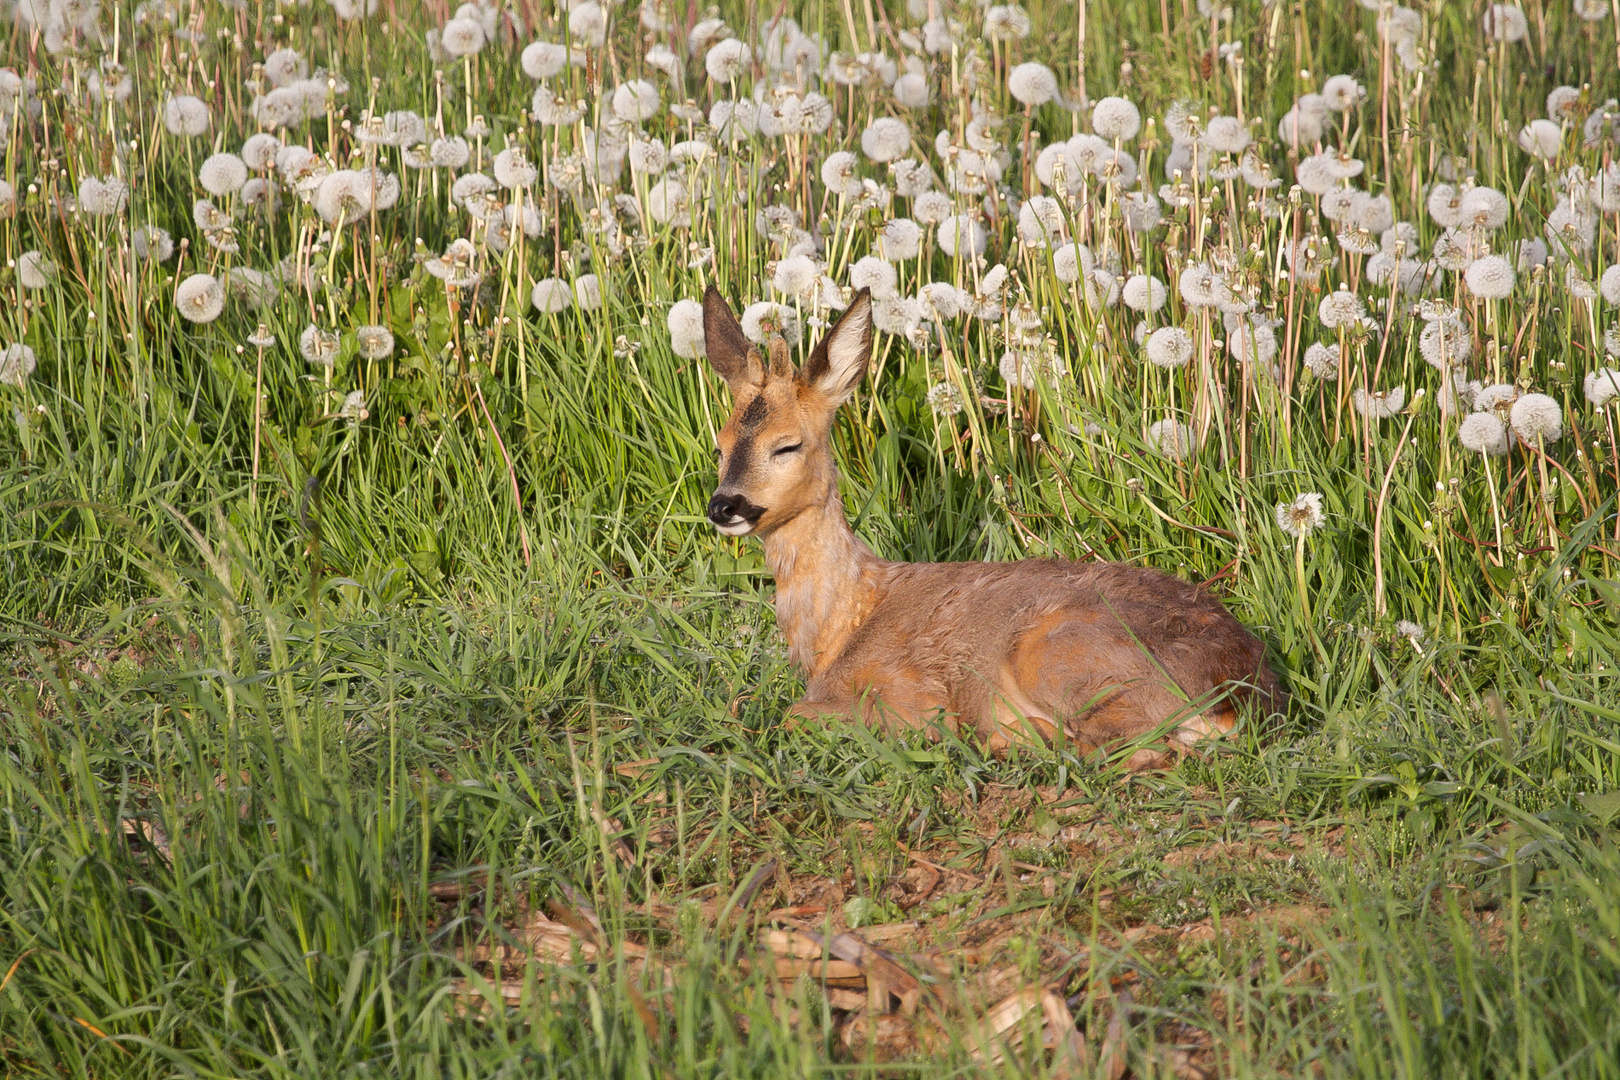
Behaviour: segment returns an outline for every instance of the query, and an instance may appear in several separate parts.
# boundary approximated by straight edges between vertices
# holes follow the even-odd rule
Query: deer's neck
[[[778,624],[788,642],[791,659],[813,677],[835,661],[882,595],[885,561],[877,557],[851,530],[845,517],[843,502],[834,483],[825,500],[777,528],[764,539],[765,557],[777,584],[776,608]]]

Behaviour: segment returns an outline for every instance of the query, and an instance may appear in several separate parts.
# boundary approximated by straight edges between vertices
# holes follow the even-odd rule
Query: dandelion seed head
[[[1015,100],[1028,107],[1038,107],[1046,104],[1057,97],[1059,89],[1056,76],[1050,68],[1038,62],[1025,62],[1014,66],[1008,73],[1008,91]]]
[[[529,78],[538,81],[554,78],[569,67],[571,60],[571,49],[566,45],[543,41],[535,41],[524,47],[520,56],[520,63],[524,72]],[[581,54],[580,63],[585,58]]]
[[[1516,282],[1516,275],[1510,263],[1500,256],[1489,255],[1476,259],[1469,264],[1465,273],[1465,281],[1471,292],[1484,299],[1502,299],[1511,294]]]
[[[1489,39],[1510,43],[1519,42],[1527,36],[1529,26],[1528,20],[1522,8],[1514,4],[1492,4],[1486,10],[1482,20],[1484,34]]]
[[[1111,96],[1100,99],[1092,110],[1092,129],[1099,137],[1110,142],[1132,140],[1141,128],[1141,115],[1136,105],[1123,97]]]
[[[1356,387],[1352,393],[1352,403],[1358,413],[1371,420],[1383,420],[1397,415],[1405,406],[1407,398],[1404,386],[1397,386],[1388,390],[1367,392],[1363,387]]]
[[[619,85],[612,95],[612,110],[618,118],[629,123],[638,123],[651,119],[658,114],[661,107],[660,95],[656,86],[647,80],[633,79]]]
[[[193,137],[205,134],[210,126],[209,109],[200,98],[189,95],[170,96],[164,104],[164,122],[169,134],[182,137]]]
[[[1033,25],[1030,16],[1019,4],[993,5],[985,9],[984,24],[984,32],[986,37],[993,40],[1009,41],[1026,39],[1032,31]]]
[[[1349,326],[1359,322],[1366,314],[1365,305],[1356,294],[1345,289],[1340,289],[1323,297],[1318,306],[1318,316],[1324,327],[1332,329]]]
[[[1474,410],[1481,412],[1490,412],[1505,415],[1519,396],[1519,390],[1516,385],[1509,383],[1499,383],[1484,387],[1476,392],[1474,398]]]
[[[1290,501],[1277,504],[1275,511],[1275,519],[1279,528],[1288,535],[1301,540],[1324,524],[1326,516],[1322,494],[1317,492],[1300,493]]]
[[[860,142],[863,153],[873,162],[886,163],[903,157],[911,150],[911,131],[904,121],[891,117],[880,117],[872,122],[862,133]]]
[[[1210,149],[1218,153],[1240,155],[1250,146],[1252,139],[1248,126],[1236,117],[1223,115],[1211,118],[1206,128],[1205,140]]]
[[[712,46],[705,55],[705,69],[710,79],[717,83],[729,83],[740,77],[752,60],[752,50],[742,42],[733,37],[719,42]]]
[[[1310,345],[1306,350],[1304,356],[1304,365],[1317,379],[1328,382],[1336,381],[1339,375],[1340,349],[1338,343],[1330,344],[1318,342]]]
[[[393,353],[395,345],[394,336],[386,327],[378,325],[365,325],[356,329],[357,353],[363,360],[374,361],[384,359]]]
[[[122,179],[112,176],[101,178],[87,176],[81,180],[78,192],[78,202],[81,212],[94,216],[112,216],[121,212],[127,203],[129,190],[127,185]]]
[[[1469,189],[1461,195],[1458,202],[1458,209],[1463,225],[1493,230],[1503,226],[1509,215],[1511,206],[1505,195],[1493,188],[1480,186]]]
[[[1337,112],[1343,112],[1356,106],[1366,97],[1366,91],[1352,75],[1340,74],[1328,78],[1323,85],[1322,96],[1328,109]]]
[[[27,290],[42,290],[52,285],[57,279],[57,267],[53,261],[37,250],[29,250],[17,257],[16,268],[18,282]]]
[[[745,309],[739,322],[746,337],[757,344],[765,344],[771,333],[779,333],[790,346],[795,346],[799,343],[802,332],[798,315],[792,307],[782,304],[765,301],[750,305]]]
[[[1472,336],[1460,318],[1450,317],[1428,321],[1419,335],[1419,352],[1426,363],[1442,371],[1461,367],[1467,363],[1472,353]]]
[[[299,339],[299,352],[307,362],[316,366],[327,367],[333,366],[342,343],[337,333],[309,324],[301,333]]]
[[[7,385],[22,389],[30,375],[37,369],[37,358],[34,350],[25,343],[9,343],[0,353],[0,384]]]
[[[1508,426],[1492,412],[1473,412],[1462,418],[1457,429],[1458,440],[1468,450],[1493,456],[1503,456],[1509,451]]]
[[[1605,367],[1596,369],[1586,374],[1583,385],[1584,394],[1588,402],[1599,409],[1605,407],[1620,394],[1620,369]]]
[[[481,51],[486,43],[486,37],[483,26],[477,19],[458,17],[448,21],[441,30],[439,38],[439,45],[448,56],[455,58],[474,55]]]
[[[1527,393],[1520,396],[1512,405],[1509,411],[1509,421],[1515,433],[1529,445],[1546,444],[1557,441],[1562,436],[1562,408],[1557,400],[1548,395],[1540,393]]]
[[[988,242],[988,233],[975,214],[957,214],[945,218],[938,224],[938,241],[940,249],[946,256],[970,258],[982,254],[986,249]]]
[[[1194,350],[1194,344],[1190,335],[1179,327],[1170,326],[1157,328],[1146,338],[1145,353],[1149,362],[1159,368],[1174,369],[1186,366],[1191,360]]]
[[[927,401],[933,413],[942,419],[946,419],[959,415],[964,407],[962,394],[954,383],[947,381],[939,381],[930,386],[927,392]]]
[[[531,305],[538,311],[545,314],[556,314],[567,310],[574,305],[574,289],[566,280],[555,277],[547,277],[537,281],[531,290]],[[697,355],[680,352],[680,341],[677,337],[673,342],[676,348],[677,355],[686,356]],[[699,324],[698,339],[701,343],[701,307],[698,313]],[[671,325],[673,331],[674,315],[672,310]],[[680,302],[694,304],[694,300]]]
[[[1061,204],[1053,197],[1042,195],[1033,195],[1020,206],[1018,232],[1019,238],[1025,245],[1036,248],[1045,248],[1052,242],[1060,242],[1067,236],[1067,225]]]
[[[496,181],[508,189],[516,190],[528,188],[538,180],[539,168],[530,161],[525,151],[519,146],[508,146],[495,156],[492,168]]]
[[[174,248],[172,238],[168,232],[160,227],[148,224],[137,227],[131,234],[131,247],[137,258],[158,262],[163,262],[172,256]]]
[[[231,152],[221,152],[212,155],[203,161],[198,170],[198,181],[203,188],[216,197],[223,197],[236,194],[247,181],[249,174],[248,167],[241,157]]]
[[[952,213],[953,205],[949,197],[939,191],[924,191],[914,199],[912,210],[914,218],[922,225],[936,225],[945,221]]]
[[[1557,157],[1560,151],[1562,142],[1562,130],[1559,124],[1549,119],[1533,119],[1518,132],[1518,144],[1524,151],[1542,159],[1551,160]]]
[[[1197,440],[1194,431],[1188,425],[1167,417],[1149,426],[1146,436],[1146,441],[1149,447],[1161,455],[1173,461],[1183,461],[1197,453]]]

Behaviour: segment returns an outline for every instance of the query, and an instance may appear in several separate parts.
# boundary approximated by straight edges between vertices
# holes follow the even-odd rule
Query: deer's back
[[[1170,675],[1188,696],[1202,695],[1228,681],[1252,681],[1280,707],[1281,691],[1264,660],[1264,647],[1207,591],[1159,571],[1119,564],[1052,559],[1002,563],[886,564],[883,595],[837,660],[821,677],[860,693],[864,684],[912,683],[924,689],[923,700],[942,699],[950,709],[968,713],[987,707],[999,681],[1035,682],[1018,667],[1060,665],[1070,670],[1043,674],[1073,687],[1082,699],[1090,688]]]

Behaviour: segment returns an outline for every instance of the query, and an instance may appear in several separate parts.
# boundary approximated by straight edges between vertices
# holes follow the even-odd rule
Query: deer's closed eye
[[[802,449],[802,442],[780,447],[773,451],[773,457],[781,457],[788,454],[796,453]]]

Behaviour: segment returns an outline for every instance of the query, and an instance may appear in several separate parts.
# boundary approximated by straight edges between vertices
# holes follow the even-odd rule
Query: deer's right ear
[[[706,291],[703,301],[704,344],[709,363],[726,382],[734,387],[738,384],[757,385],[763,382],[764,368],[758,353],[750,344],[724,298],[712,283]]]

